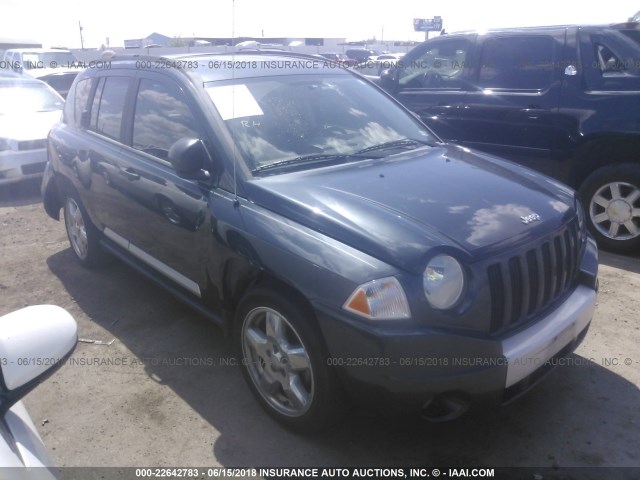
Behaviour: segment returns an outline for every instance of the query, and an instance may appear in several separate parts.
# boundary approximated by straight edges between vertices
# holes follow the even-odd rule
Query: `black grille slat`
[[[532,287],[531,279],[529,271],[528,263],[525,257],[522,257],[519,262],[521,268],[522,290],[522,298],[521,305],[519,313],[519,318],[527,317],[530,304],[530,299]]]
[[[489,267],[487,272],[488,276],[491,299],[491,320],[490,331],[498,331],[502,326],[503,315],[504,311],[504,304],[503,293],[504,291],[502,277],[499,264],[496,264]]]
[[[511,275],[508,266],[501,264],[501,271],[503,279],[504,297],[504,310],[503,314],[502,325],[505,326],[509,324],[512,310],[513,300],[513,288]]]
[[[512,257],[508,263],[508,267],[511,283],[511,302],[510,309],[509,324],[513,324],[516,323],[521,314],[523,299],[523,286],[522,271],[520,265],[520,259],[517,257]]]
[[[562,246],[561,237],[557,236],[553,241],[553,249],[555,256],[555,264],[554,268],[555,278],[555,287],[553,291],[553,298],[556,298],[560,293],[564,285],[564,276],[566,273],[564,270],[565,259],[563,253]]]
[[[539,271],[536,253],[536,250],[529,250],[526,255],[529,275],[530,288],[529,305],[527,311],[527,315],[531,315],[536,309],[538,302],[540,288],[539,287]]]
[[[579,234],[578,227],[576,226],[573,228],[569,229],[569,237],[571,248],[571,275],[570,280],[572,281],[576,278],[578,269],[577,260],[577,256],[579,248],[579,241],[578,243]]]
[[[543,297],[542,306],[544,306],[550,301],[551,293],[555,282],[554,273],[552,269],[552,263],[551,250],[547,241],[542,247],[543,271],[544,284],[543,291],[544,292]]]
[[[558,237],[560,241],[561,245],[563,262],[562,263],[562,285],[561,290],[563,291],[568,285],[568,283],[571,278],[571,250],[569,240],[569,235],[568,231],[565,231],[562,236]]]
[[[490,332],[495,333],[514,328],[532,318],[552,304],[574,285],[578,270],[578,258],[580,247],[578,225],[574,224],[560,233],[519,254],[489,266],[487,271],[491,301],[491,319]]]

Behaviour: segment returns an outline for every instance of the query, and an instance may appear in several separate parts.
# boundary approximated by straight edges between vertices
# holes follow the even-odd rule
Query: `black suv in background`
[[[367,61],[371,57],[376,57],[382,54],[380,51],[368,49],[360,48],[358,49],[350,49],[346,50],[345,54],[350,58],[354,60],[356,64],[358,64]]]
[[[428,40],[408,53],[396,68],[384,73],[380,81],[382,86],[413,111],[443,139],[504,157],[550,175],[579,190],[588,213],[589,228],[601,245],[618,251],[640,247],[640,48],[637,23],[608,26],[585,27],[565,26],[508,29],[452,34]]]
[[[443,143],[400,104],[354,72],[320,58],[273,53],[175,57],[112,58],[110,69],[87,69],[79,75],[70,92],[62,120],[49,134],[49,162],[43,182],[44,209],[58,219],[61,208],[73,253],[80,263],[95,267],[105,249],[154,280],[235,336],[246,381],[266,411],[287,426],[306,430],[326,426],[342,408],[344,391],[356,402],[406,406],[436,420],[461,415],[473,400],[506,404],[531,387],[556,363],[548,361],[573,351],[587,333],[596,300],[597,252],[576,193],[558,182],[500,159]]]

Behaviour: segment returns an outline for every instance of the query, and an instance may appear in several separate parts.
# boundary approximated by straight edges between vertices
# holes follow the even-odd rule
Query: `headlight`
[[[448,255],[440,254],[431,259],[428,264],[423,275],[423,285],[426,297],[432,307],[443,310],[453,307],[459,300],[464,290],[465,279],[462,267],[456,259]]]
[[[372,281],[359,286],[351,295],[343,306],[344,309],[369,319],[401,319],[410,317],[410,309],[403,289],[398,281],[394,276]]]

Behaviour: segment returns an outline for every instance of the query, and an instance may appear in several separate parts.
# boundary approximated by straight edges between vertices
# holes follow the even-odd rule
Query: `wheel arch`
[[[229,331],[233,331],[236,313],[243,299],[253,290],[262,288],[271,290],[281,295],[285,295],[296,303],[306,309],[312,314],[311,319],[315,328],[320,328],[310,300],[295,286],[271,272],[260,268],[245,259],[231,259],[225,267],[223,290],[225,309],[229,314],[225,316],[228,322]]]
[[[626,165],[632,165],[640,169],[640,133],[612,133],[596,134],[589,136],[582,141],[576,152],[572,161],[573,165],[569,173],[566,183],[575,189],[579,189],[584,183],[587,178],[595,172],[604,168]]]

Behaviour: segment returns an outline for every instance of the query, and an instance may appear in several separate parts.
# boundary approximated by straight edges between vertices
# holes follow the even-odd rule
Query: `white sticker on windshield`
[[[226,120],[244,117],[262,115],[264,114],[257,102],[245,84],[240,84],[206,88],[208,93],[213,102],[223,119]]]

